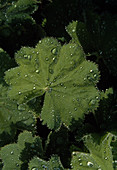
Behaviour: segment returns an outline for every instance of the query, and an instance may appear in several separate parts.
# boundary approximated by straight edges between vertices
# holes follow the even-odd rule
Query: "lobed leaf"
[[[24,128],[29,130],[34,130],[35,119],[33,114],[25,105],[21,105],[17,106],[17,103],[14,101],[10,100],[7,96],[7,87],[2,87],[4,86],[0,85],[0,136],[3,133],[7,133],[7,135],[13,135],[13,132],[16,133],[16,130],[19,129],[24,129]]]
[[[43,119],[43,123],[48,125],[47,126],[51,129],[55,128],[56,129],[60,126],[62,122],[69,126],[72,118],[78,119],[83,118],[84,114],[89,111],[93,111],[97,108],[100,94],[96,86],[99,79],[99,73],[97,65],[92,62],[86,60],[82,47],[77,45],[78,44],[72,43],[66,44],[61,47],[60,43],[56,39],[52,38],[45,38],[37,44],[36,49],[32,48],[23,47],[20,51],[17,52],[16,57],[16,62],[20,65],[17,67],[9,70],[6,73],[5,79],[8,84],[11,85],[11,89],[9,92],[9,96],[14,99],[15,99],[20,103],[25,103],[34,98],[41,95],[45,94],[44,103],[41,114],[41,118]]]
[[[34,157],[29,163],[29,170],[36,170],[34,169],[38,170],[47,169],[51,170],[55,169],[64,170],[64,169],[60,161],[59,157],[54,155],[54,157],[53,155],[49,161],[47,161],[43,160],[37,157]]]
[[[32,132],[24,131],[25,132],[21,133],[20,134],[18,137],[18,142],[16,143],[7,145],[1,148],[0,154],[3,162],[4,163],[3,170],[14,169],[18,170],[22,169],[22,165],[26,170],[26,165],[31,158],[35,155],[40,156],[38,155],[42,155],[43,149],[42,151],[42,146],[40,138],[35,136],[34,138],[31,133]],[[25,165],[25,166],[23,165],[24,163]],[[25,158],[25,162],[24,160]]]
[[[116,37],[115,39],[117,32],[116,34],[117,24],[116,26],[117,15],[108,14],[101,14],[100,16],[93,12],[90,11],[86,12],[86,19],[85,23],[76,21],[74,21],[67,26],[66,29],[66,30],[70,36],[71,36],[73,41],[79,44],[80,42],[84,50],[87,54],[89,53],[93,55],[95,55],[100,59],[101,57],[109,70],[109,72],[115,76],[116,76],[116,65],[117,61],[116,57],[117,53],[117,47],[116,49],[117,44]]]
[[[98,141],[99,140],[99,136],[95,136],[93,139],[91,135],[88,135],[84,137],[84,143],[87,148],[88,149],[90,153],[77,152],[73,152],[72,162],[72,168],[75,169],[83,170],[84,169],[95,170],[99,169],[98,170],[102,169],[103,170],[113,170],[113,157],[111,147],[110,145],[113,137],[115,138],[115,136],[113,134],[109,133],[105,135],[102,140]]]
[[[0,83],[4,84],[5,83],[4,80],[4,72],[12,67],[16,66],[15,65],[15,61],[9,57],[9,56],[1,47],[0,50]]]

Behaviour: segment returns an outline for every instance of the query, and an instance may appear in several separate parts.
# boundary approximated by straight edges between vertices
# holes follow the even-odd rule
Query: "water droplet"
[[[46,61],[50,60],[48,59],[50,58],[46,57]]]
[[[76,152],[71,153],[74,155],[72,156],[76,156]]]
[[[40,169],[33,167],[35,168],[30,169],[33,170],[38,170]]]
[[[77,108],[74,108],[75,111],[77,111]]]
[[[34,90],[37,88],[34,86],[33,89]]]
[[[81,163],[78,165],[82,166],[84,164]]]
[[[52,74],[54,73],[53,69],[49,69],[49,73]]]
[[[47,166],[46,165],[42,165],[42,169],[43,168],[47,169]]]
[[[61,86],[63,86],[63,83],[60,83]]]
[[[99,98],[97,95],[96,97],[97,101]]]
[[[12,156],[14,152],[13,151],[9,152],[11,153]]]
[[[95,100],[91,100],[89,104],[89,105],[93,105],[97,102]]]
[[[28,59],[31,59],[31,57],[32,56],[28,55]]]
[[[58,51],[57,48],[55,48],[51,50],[52,54],[57,55]]]
[[[92,167],[93,165],[93,163],[92,162],[88,162],[87,165],[87,166]]]
[[[24,55],[24,58],[27,58],[27,55]]]
[[[117,163],[117,160],[113,161],[116,163]]]
[[[21,91],[19,91],[18,93],[20,96],[21,92]]]
[[[105,161],[106,160],[109,158],[105,157]]]
[[[41,42],[43,41],[39,40],[39,44],[43,43]]]
[[[16,163],[16,167],[19,167],[19,165],[20,164]]]
[[[26,109],[24,104],[20,104],[18,107],[18,110],[23,111]]]
[[[26,78],[28,75],[25,75]]]
[[[75,30],[75,29],[73,29],[72,31],[74,34]]]
[[[91,69],[90,72],[91,73],[94,71]]]
[[[39,70],[36,70],[36,73],[39,73]]]
[[[95,79],[97,76],[97,74],[96,74],[93,75]]]

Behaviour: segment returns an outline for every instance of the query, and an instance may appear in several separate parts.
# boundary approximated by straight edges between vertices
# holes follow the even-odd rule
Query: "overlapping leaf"
[[[28,129],[32,130],[34,129],[35,119],[33,113],[30,111],[29,111],[27,107],[23,107],[23,105],[21,106],[22,105],[17,106],[17,103],[14,101],[10,100],[7,96],[7,89],[6,87],[2,87],[2,84],[0,87],[0,136],[2,133],[6,133],[10,135],[16,133],[16,129]]]
[[[10,68],[15,66],[15,61],[9,57],[9,56],[1,47],[0,49],[0,83],[3,83],[1,84],[5,83],[4,80],[3,76],[4,78],[4,72]]]
[[[54,155],[54,157],[53,155],[49,161],[45,161],[37,157],[35,157],[30,161],[29,166],[29,170],[36,170],[34,169],[41,170],[47,169],[51,170],[55,169],[58,170],[56,169],[60,170],[64,170],[64,169],[60,161],[59,157],[58,157]]]
[[[99,16],[95,13],[91,12],[88,11],[86,14],[86,23],[74,21],[67,26],[66,29],[69,34],[76,43],[78,43],[80,42],[83,47],[84,51],[87,53],[96,54],[99,59],[99,57],[103,58],[104,62],[107,66],[109,70],[109,72],[116,76],[117,71],[116,68],[117,58],[116,60],[117,52],[117,47],[116,49],[117,43],[117,39],[116,41],[117,33],[116,34],[117,26],[116,22],[117,18],[117,15],[105,14],[101,14],[103,15]]]
[[[90,152],[90,153],[77,152],[73,152],[72,163],[72,168],[75,170],[77,169],[82,170],[87,170],[85,169],[94,170],[101,170],[99,169],[106,170],[113,170],[113,163],[112,165],[113,159],[111,147],[110,145],[113,137],[115,138],[115,136],[113,134],[109,133],[102,139],[103,140],[98,143],[99,138],[97,135],[94,139],[89,135],[85,136],[84,141],[84,142],[86,146]]]
[[[2,25],[4,21],[6,24],[7,22],[7,24],[12,22],[12,20],[16,20],[17,19],[19,20],[23,18],[25,21],[25,19],[29,19],[33,21],[33,19],[30,15],[32,12],[33,14],[36,9],[37,11],[37,5],[38,1],[34,0],[36,1],[28,0],[21,0],[9,1],[9,2],[5,0],[6,1],[0,2],[0,15]]]
[[[83,51],[81,46],[79,46],[74,43],[65,44],[65,45],[61,47],[57,40],[52,38],[45,38],[37,44],[36,48],[30,48],[24,47],[19,51],[17,52],[16,56],[16,60],[19,66],[8,71],[6,73],[5,79],[7,83],[11,85],[11,89],[9,93],[9,97],[16,99],[20,103],[24,103],[38,96],[45,94],[44,105],[41,114],[41,118],[43,119],[43,123],[48,125],[47,126],[52,129],[55,128],[55,129],[59,127],[62,122],[66,124],[66,125],[70,125],[70,121],[74,118],[77,120],[79,118],[83,118],[84,114],[97,108],[99,99],[99,92],[96,86],[97,81],[98,83],[99,77],[99,72],[96,64],[85,59],[85,55]]]
[[[4,164],[3,169],[3,170],[14,169],[18,170],[23,169],[20,167],[24,167],[22,168],[27,169],[26,167],[29,160],[30,159],[35,155],[38,156],[42,155],[43,150],[42,149],[41,139],[38,137],[33,137],[31,132],[25,131],[19,135],[18,138],[18,142],[16,143],[7,145],[2,148],[0,152],[1,157]],[[25,162],[24,160],[25,158]]]

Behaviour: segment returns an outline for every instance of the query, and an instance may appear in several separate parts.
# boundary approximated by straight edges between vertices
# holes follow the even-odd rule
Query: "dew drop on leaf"
[[[53,69],[49,69],[49,73],[52,74],[54,73]]]
[[[34,86],[33,89],[34,90],[37,88]]]
[[[72,31],[74,34],[75,30],[75,29],[73,29]]]
[[[55,48],[51,50],[52,54],[57,55],[58,51],[57,52],[57,48]]]
[[[20,96],[21,92],[21,91],[19,91],[18,93]]]
[[[77,108],[74,108],[75,111],[77,111]]]
[[[9,152],[11,153],[12,156],[14,152],[13,151]]]
[[[91,100],[89,103],[90,106],[95,104],[97,102],[95,100]]]
[[[50,58],[46,57],[46,61],[50,60],[48,59]]]
[[[33,167],[35,168],[30,169],[33,170],[38,170],[40,169]]]
[[[78,165],[82,166],[84,164],[81,163]]]
[[[105,157],[105,161],[106,160],[109,158]]]
[[[28,75],[25,75],[26,78]]]
[[[19,165],[20,164],[16,163],[16,167],[19,167]]]
[[[91,162],[87,162],[87,166],[92,167],[93,165],[93,163]]]
[[[90,72],[91,73],[94,71],[91,69]]]
[[[39,73],[39,70],[36,70],[36,73]]]

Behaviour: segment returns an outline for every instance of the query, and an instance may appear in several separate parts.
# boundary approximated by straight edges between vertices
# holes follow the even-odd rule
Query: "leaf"
[[[8,24],[9,23],[10,23],[17,18],[17,19],[21,19],[23,18],[24,20],[29,19],[33,21],[34,22],[33,18],[29,15],[31,14],[38,9],[37,5],[38,1],[34,0],[33,1],[31,0],[17,0],[19,1],[15,1],[9,2],[5,1],[2,3],[1,4],[1,9],[0,13],[1,19],[2,20]]]
[[[117,18],[117,15],[113,15],[108,13],[104,14],[101,14],[100,16],[93,12],[88,10],[85,15],[86,17],[84,24],[83,22],[74,21],[67,26],[66,29],[68,33],[72,38],[75,42],[79,44],[79,42],[80,42],[84,50],[87,54],[89,53],[93,55],[95,55],[100,59],[101,57],[104,61],[104,62],[109,70],[109,72],[115,76],[116,76],[117,71],[116,69],[117,61],[116,57],[117,53],[117,47],[116,49],[117,44],[116,37],[115,39],[117,32],[116,34],[117,26],[116,22]]]
[[[86,135],[84,138],[84,143],[87,148],[90,152],[90,153],[77,152],[73,152],[71,164],[72,164],[72,168],[75,169],[83,170],[87,169],[92,170],[92,169],[97,170],[97,169],[108,170],[113,170],[113,163],[112,165],[113,157],[111,147],[110,145],[113,137],[116,137],[113,134],[109,133],[105,135],[101,141],[100,139],[100,143],[98,143],[99,137],[100,136],[95,136],[94,138],[90,135]]]
[[[15,65],[15,61],[9,57],[9,56],[1,47],[0,50],[0,83],[4,84],[5,83],[4,80],[4,72],[12,67],[16,66]]]
[[[0,153],[3,163],[4,163],[3,170],[14,169],[20,170],[24,162],[24,165],[25,163],[24,169],[26,169],[26,164],[28,163],[29,159],[36,155],[38,156],[42,154],[42,146],[40,138],[35,136],[36,137],[33,137],[31,132],[25,131],[22,134],[21,132],[19,136],[18,137],[18,142],[16,143],[7,145],[2,148],[1,149]],[[24,159],[23,155],[24,153],[25,157]],[[37,144],[37,148],[36,146]],[[38,151],[37,149],[38,147]],[[23,160],[22,158],[23,156]]]
[[[64,170],[63,166],[62,165],[58,156],[54,155],[54,157],[53,155],[49,161],[47,161],[43,160],[37,157],[34,157],[29,163],[29,170],[32,170],[41,169],[39,170],[43,169],[47,169],[51,170],[55,169]]]
[[[34,98],[41,95],[45,94],[44,103],[41,114],[41,118],[43,119],[43,123],[48,125],[47,126],[51,129],[55,128],[56,129],[60,126],[62,122],[69,126],[72,118],[78,119],[84,117],[84,113],[86,113],[90,111],[94,111],[98,106],[99,98],[100,95],[98,89],[96,88],[96,84],[99,79],[99,73],[97,65],[92,62],[86,60],[85,55],[81,47],[73,43],[65,44],[62,48],[60,44],[56,39],[52,38],[45,38],[37,44],[36,49],[32,48],[24,47],[19,51],[17,52],[16,57],[16,62],[20,65],[17,67],[9,70],[6,73],[5,79],[8,84],[11,85],[11,89],[9,92],[9,96],[14,99],[15,99],[20,103],[25,103]]]
[[[7,96],[7,87],[2,87],[4,86],[0,85],[0,135],[3,135],[1,134],[6,133],[8,135],[14,136],[14,132],[15,134],[17,129],[21,129],[34,130],[35,120],[33,113],[24,105],[17,106],[17,103],[14,101],[10,100]],[[0,140],[5,140],[4,138]]]

